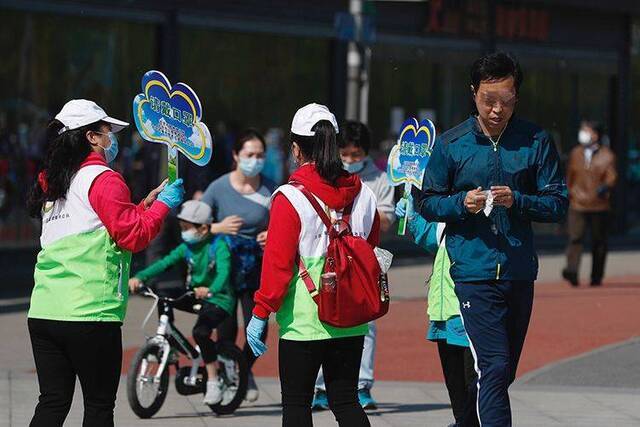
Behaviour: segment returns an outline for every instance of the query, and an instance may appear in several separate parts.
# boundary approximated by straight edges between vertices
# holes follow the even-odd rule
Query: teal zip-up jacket
[[[136,278],[145,281],[158,275],[179,262],[186,262],[189,257],[191,265],[189,286],[192,290],[198,287],[208,287],[212,296],[205,301],[215,304],[231,315],[236,304],[236,297],[231,285],[231,253],[224,239],[218,239],[215,243],[209,238],[204,241],[189,246],[185,243],[180,244],[167,255],[153,263],[141,271],[135,274]],[[215,244],[215,260],[211,260],[211,244]]]
[[[438,137],[424,175],[422,192],[414,187],[412,193],[416,212],[428,220],[447,223],[446,245],[452,264],[450,272],[455,282],[491,281],[496,280],[535,281],[538,270],[538,262],[533,239],[532,222],[560,222],[564,219],[568,205],[567,191],[556,148],[549,134],[540,127],[513,116],[495,147],[480,129],[474,116]],[[513,190],[514,203],[510,209],[496,205],[489,216],[468,213],[463,205],[467,192],[478,187],[488,190],[495,185],[507,185]]]
[[[441,239],[438,235],[438,224],[444,229],[444,224],[433,222],[427,222],[422,216],[415,214],[410,217],[408,224],[409,230],[413,237],[414,242],[419,246],[431,253],[436,253],[431,276],[429,280],[428,303],[427,313],[430,321],[445,321],[455,316],[460,315],[459,303],[454,290],[454,283],[449,272],[450,266],[450,262],[446,247],[444,243],[440,244]]]

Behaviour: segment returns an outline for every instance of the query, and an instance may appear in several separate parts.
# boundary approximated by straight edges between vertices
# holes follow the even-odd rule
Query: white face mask
[[[264,169],[265,159],[239,157],[238,166],[240,170],[245,176],[252,177],[256,176]]]
[[[181,236],[183,241],[188,244],[195,244],[203,240],[207,236],[205,235],[199,234],[197,230],[195,229],[189,229],[181,232]]]
[[[588,131],[584,130],[580,130],[578,134],[578,142],[583,145],[587,145],[591,144],[591,135]]]

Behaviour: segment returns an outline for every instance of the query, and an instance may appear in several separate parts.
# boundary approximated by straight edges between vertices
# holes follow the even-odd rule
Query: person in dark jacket
[[[484,56],[473,64],[471,72],[471,90],[478,114],[445,133],[437,140],[424,178],[422,191],[413,189],[415,210],[427,220],[446,223],[446,246],[451,259],[451,274],[460,304],[460,310],[475,361],[478,381],[473,388],[478,420],[481,426],[511,426],[511,418],[508,387],[514,380],[532,309],[533,283],[537,276],[538,262],[533,242],[532,222],[558,222],[564,219],[568,204],[567,192],[556,149],[549,134],[538,126],[513,116],[522,79],[521,68],[514,58],[502,52]],[[461,425],[472,423],[467,419]]]

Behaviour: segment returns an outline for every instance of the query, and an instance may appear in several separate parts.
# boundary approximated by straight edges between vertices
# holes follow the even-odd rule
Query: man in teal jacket
[[[533,241],[532,222],[559,222],[565,217],[568,205],[567,191],[555,146],[549,134],[538,126],[513,116],[523,74],[516,60],[503,52],[484,56],[473,64],[471,72],[471,90],[478,113],[461,124],[445,133],[437,140],[424,177],[422,190],[413,190],[415,211],[430,221],[447,223],[446,245],[451,261],[450,271],[460,303],[461,314],[475,359],[478,375],[477,400],[478,416],[481,426],[511,427],[511,416],[508,388],[513,381],[526,335],[533,303],[533,283],[537,276],[538,263]]]

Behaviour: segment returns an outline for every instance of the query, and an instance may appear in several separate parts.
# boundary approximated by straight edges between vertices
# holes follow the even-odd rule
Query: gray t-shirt
[[[390,222],[393,223],[396,218],[395,214],[394,191],[394,187],[390,185],[386,173],[378,169],[377,167],[371,159],[367,159],[363,170],[358,173],[363,183],[371,189],[375,195],[377,200],[377,209],[386,215]]]
[[[214,181],[210,184],[204,193],[201,200],[211,206],[213,210],[214,221],[219,222],[226,217],[233,215],[237,215],[242,218],[243,224],[239,231],[240,235],[251,238],[255,238],[259,233],[267,229],[269,217],[269,207],[271,194],[275,191],[276,185],[265,177],[261,177],[261,186],[255,193],[247,194],[241,194],[232,187],[229,174],[225,174]]]

